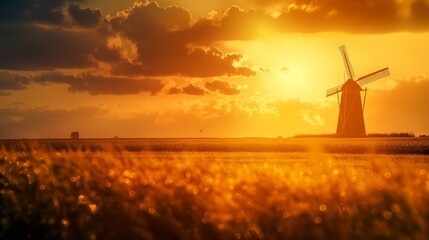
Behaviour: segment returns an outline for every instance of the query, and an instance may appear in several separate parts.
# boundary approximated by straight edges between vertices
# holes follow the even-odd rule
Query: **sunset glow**
[[[429,70],[429,2],[425,0],[400,1],[388,0],[318,1],[284,0],[210,0],[203,3],[187,0],[132,1],[90,0],[86,2],[62,0],[52,0],[42,4],[33,1],[23,4],[1,2],[0,10],[0,138],[67,138],[71,131],[79,131],[84,138],[114,137],[271,137],[310,134],[335,133],[339,109],[336,97],[325,98],[325,90],[347,81],[342,59],[338,47],[345,43],[357,78],[388,66],[391,76],[368,85],[364,114],[367,133],[413,132],[417,134],[428,134]]]

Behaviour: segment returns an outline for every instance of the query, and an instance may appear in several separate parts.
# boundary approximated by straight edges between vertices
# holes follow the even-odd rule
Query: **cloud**
[[[182,115],[194,115],[192,122],[210,121],[218,131],[216,136],[220,136],[229,134],[231,130],[238,136],[264,136],[291,135],[301,133],[326,133],[335,131],[336,117],[332,118],[332,113],[336,110],[334,105],[330,106],[325,106],[315,103],[303,102],[299,100],[293,99],[283,101],[273,98],[261,96],[241,96],[237,98],[233,96],[224,96],[221,98],[206,98],[196,101],[180,101],[171,105],[169,110],[165,114],[169,116],[158,116],[170,119],[174,118],[176,123],[181,121],[177,120]],[[175,119],[174,115],[180,116]],[[225,129],[221,129],[222,124]]]
[[[213,92],[216,92],[220,94],[227,95],[237,95],[241,93],[240,89],[239,89],[238,85],[229,83],[229,82],[217,80],[214,81],[205,83],[205,85],[204,86],[209,90]]]
[[[208,17],[199,20],[189,28],[183,30],[183,36],[190,36],[190,41],[198,43],[207,44],[220,41],[237,40],[251,40],[265,37],[276,32],[320,32],[333,31],[356,32],[387,32],[409,30],[415,30],[410,20],[413,17],[404,17],[402,4],[392,0],[353,0],[349,1],[335,0],[326,0],[322,1],[314,0],[297,0],[291,1],[273,0],[271,1],[254,1],[258,8],[245,11],[237,6],[233,6],[220,14],[213,14]],[[274,5],[277,10],[275,15],[271,12]],[[426,27],[429,27],[429,23],[426,21]]]
[[[156,3],[143,0],[137,1],[132,7],[120,12],[115,16],[102,19],[101,10],[80,7],[78,0],[48,0],[44,1],[25,0],[19,1],[0,2],[0,69],[9,71],[0,71],[0,90],[25,90],[31,81],[42,84],[61,83],[68,84],[71,91],[95,94],[136,94],[140,92],[155,94],[165,85],[155,78],[161,76],[171,76],[201,78],[223,76],[254,76],[259,68],[246,65],[244,54],[219,49],[222,41],[237,40],[249,40],[263,37],[272,32],[305,32],[328,31],[365,32],[414,31],[423,31],[429,28],[429,2],[425,0],[414,0],[406,4],[402,1],[386,0],[353,0],[349,1],[331,0],[293,0],[289,1],[277,0],[262,1],[253,0],[258,9],[244,10],[237,6],[233,6],[221,13],[211,13],[205,18],[193,19],[189,11],[179,6],[161,7]],[[213,81],[198,85],[183,86],[169,89],[169,94],[208,94],[233,95],[240,94],[239,86],[227,82]],[[136,50],[135,57],[126,59],[124,52],[125,46],[110,44],[116,37],[130,42]],[[67,69],[87,73],[70,75],[57,74]],[[275,8],[279,11],[275,16],[267,10]],[[30,74],[26,72],[21,74],[15,71],[35,71]]]
[[[113,67],[112,74],[136,76],[140,75],[151,76],[185,76],[199,78],[203,77],[226,76],[255,76],[257,72],[246,66],[233,66],[242,60],[243,56],[237,53],[222,53],[219,49],[212,47],[206,49],[198,47],[193,48],[183,47],[188,49],[174,49],[175,52],[166,52],[169,50],[161,50],[163,48],[169,48],[167,40],[164,45],[158,43],[151,51],[157,49],[160,51],[159,54],[153,53],[152,57],[145,56],[143,62],[133,63],[126,61],[122,61],[112,66]],[[160,38],[159,41],[166,41]]]
[[[302,117],[301,118],[312,126],[324,126],[325,122],[325,120],[316,112],[314,112],[310,110],[303,110],[299,112],[298,116]]]
[[[107,37],[95,31],[77,31],[60,28],[48,28],[41,26],[22,24],[0,24],[0,31],[3,35],[0,39],[0,69],[25,70],[39,70],[59,68],[80,68],[95,67],[96,64],[92,56],[99,47],[107,44]]]
[[[0,22],[8,21],[17,22],[23,21],[44,23],[51,24],[62,24],[65,20],[66,16],[64,15],[63,8],[67,2],[79,2],[77,1],[55,0],[36,1],[38,0],[20,0],[18,1],[0,1]]]
[[[429,26],[429,1],[425,0],[417,0],[412,2],[411,7],[411,16],[417,30],[427,30]]]
[[[164,8],[159,6],[155,2],[137,1],[134,6],[120,13],[109,21],[112,28],[116,33],[122,34],[137,45],[138,63],[121,62],[118,66],[114,68],[113,73],[117,74],[150,75],[148,76],[169,75],[174,75],[196,77],[224,76],[231,76],[235,75],[250,76],[256,73],[248,67],[242,65],[238,66],[236,65],[242,61],[243,57],[240,53],[225,53],[212,46],[195,44],[193,32],[187,31],[191,26],[191,17],[190,12],[180,7],[174,6]]]
[[[285,11],[279,16],[279,20],[287,24],[284,28],[296,31],[310,32],[317,31],[335,31],[358,32],[386,32],[399,30],[398,28],[402,27],[403,20],[399,14],[399,5],[397,1],[389,0],[355,0],[349,1],[329,0],[325,1],[307,0],[297,0],[287,6],[287,12]]]
[[[70,75],[59,72],[49,72],[33,75],[26,76],[4,71],[0,71],[0,90],[23,90],[27,89],[29,84],[33,83],[38,84],[64,84],[68,85],[71,92],[86,92],[92,95],[98,95],[102,94],[107,95],[118,95],[137,94],[141,92],[147,92],[154,95],[160,92],[164,88],[164,83],[157,79],[147,78],[110,77],[112,76],[95,75],[87,72],[74,75]]]
[[[190,83],[192,84],[188,84],[183,87],[173,87],[168,90],[168,94],[184,94],[200,96],[208,94],[208,93],[203,87]]]
[[[1,1],[0,20],[0,31],[3,35],[0,39],[0,69],[33,71],[42,70],[96,68],[103,62],[111,65],[106,67],[111,69],[113,74],[124,76],[163,76],[170,75],[197,77],[220,76],[250,76],[257,73],[250,68],[242,64],[243,56],[238,53],[223,52],[210,45],[195,45],[191,34],[183,31],[191,27],[191,15],[189,11],[178,6],[160,7],[156,2],[138,1],[132,7],[120,12],[116,16],[107,19],[101,24],[101,11],[97,9],[82,8],[74,2],[81,1],[51,0],[40,2],[30,0],[7,3]],[[119,35],[134,43],[137,49],[137,58],[133,61],[123,58],[120,53],[121,49],[108,46],[108,40]]]
[[[0,90],[26,90],[31,83],[39,84],[43,85],[48,84],[64,84],[68,85],[71,92],[87,92],[93,95],[107,94],[114,95],[137,94],[141,92],[147,92],[154,95],[160,92],[166,84],[155,78],[140,78],[120,77],[97,75],[93,73],[85,72],[76,75],[66,74],[57,71],[26,75],[7,71],[0,71]],[[189,83],[180,87],[176,86],[168,89],[167,94],[206,95],[212,93],[216,93],[222,95],[237,95],[241,93],[240,87],[236,84],[218,80],[206,82]]]
[[[178,94],[199,95],[206,95],[210,94],[215,93],[219,95],[237,95],[241,93],[240,86],[236,84],[218,80],[206,82],[196,82],[187,84],[183,87],[175,86],[170,88],[167,93],[170,94]]]
[[[426,123],[429,118],[429,112],[427,109],[427,104],[429,101],[429,95],[427,94],[429,90],[429,78],[422,76],[415,76],[404,79],[400,79],[396,81],[396,85],[393,89],[387,90],[368,90],[365,109],[365,118],[369,131],[378,132],[390,132],[394,131],[399,132],[406,132],[429,133],[429,125]]]
[[[123,60],[123,58],[120,52],[121,51],[120,49],[115,47],[111,48],[108,47],[104,45],[100,45],[94,49],[93,55],[96,60],[108,63],[110,63],[114,64]]]
[[[252,76],[256,74],[255,68],[245,65],[243,54],[223,51],[216,47],[218,42],[233,40],[248,40],[263,37],[273,32],[312,32],[323,31],[370,32],[421,31],[429,29],[429,2],[425,0],[400,1],[392,0],[352,0],[348,1],[336,0],[286,0],[252,1],[259,8],[246,11],[234,5],[222,13],[213,13],[204,18],[193,21],[190,11],[178,6],[160,7],[157,3],[144,0],[137,1],[133,6],[103,21],[100,10],[79,7],[80,0],[48,0],[44,1],[24,0],[22,1],[0,1],[0,31],[3,35],[0,39],[0,69],[19,70],[33,70],[95,68],[102,62],[108,63],[112,74],[124,76],[178,76],[201,77],[226,76]],[[120,36],[136,45],[137,57],[133,61],[121,58],[120,49],[107,47],[108,39]],[[274,8],[278,10],[275,16],[268,11]]]
[[[114,55],[118,55],[117,50],[107,48],[108,36],[107,26],[99,24],[102,17],[100,10],[84,9],[74,3],[84,2],[79,0],[48,0],[42,1],[28,0],[20,1],[0,1],[0,30],[1,34],[0,43],[0,69],[35,71],[36,70],[85,68],[97,67],[98,62],[118,60],[118,58],[113,59]]]
[[[97,26],[101,19],[102,15],[100,10],[98,9],[93,10],[89,8],[81,9],[79,5],[74,4],[70,4],[68,10],[69,15],[70,15],[75,23],[79,26],[90,28]]]
[[[246,40],[264,37],[271,32],[280,30],[277,25],[276,19],[265,13],[264,11],[253,9],[246,11],[237,6],[232,6],[221,14],[216,14],[198,21],[190,28],[183,31],[190,37],[190,41],[200,43],[211,43],[219,41],[236,40]]]
[[[204,136],[211,137],[235,137],[292,135],[299,133],[303,133],[302,129],[313,132],[324,132],[335,127],[333,121],[327,121],[327,126],[312,126],[297,115],[301,109],[316,111],[320,106],[295,100],[280,101],[264,97],[247,97],[238,99],[234,97],[227,96],[221,98],[217,97],[199,98],[193,101],[178,100],[163,106],[157,106],[150,110],[145,109],[133,110],[119,114],[115,114],[115,107],[99,104],[92,106],[78,106],[74,108],[28,107],[21,105],[16,105],[0,108],[0,138],[49,138],[68,137],[71,131],[79,131],[82,137],[112,137],[116,135],[123,137],[201,137],[200,129],[204,130]],[[323,116],[327,115],[325,107],[319,113]]]
[[[151,109],[129,109],[121,107],[121,114],[116,113],[115,106],[109,105],[81,106],[71,109],[66,109],[47,107],[30,108],[22,105],[16,105],[0,108],[0,138],[45,137],[68,137],[71,131],[77,130],[85,137],[111,137],[115,135],[122,137],[192,137],[201,136],[200,129],[204,129],[204,136],[211,137],[232,137],[267,136],[275,137],[280,135],[288,136],[300,133],[331,133],[335,131],[336,121],[336,105],[328,106],[296,100],[279,101],[273,98],[261,96],[242,96],[238,98],[234,96],[211,96],[203,98],[194,98],[194,100],[179,100],[161,105],[153,105]],[[300,114],[302,110],[319,116],[324,121],[324,125],[308,123]]]
[[[180,94],[182,93],[182,89],[177,87],[173,87],[168,90],[168,94]]]
[[[48,83],[65,84],[69,85],[69,90],[72,92],[87,92],[92,95],[108,94],[111,95],[118,95],[137,94],[141,92],[147,92],[153,95],[159,93],[164,86],[164,85],[159,79],[143,78],[139,79],[122,77],[111,77],[99,75],[95,75],[88,73],[83,73],[76,76],[72,75],[66,75],[61,73],[52,73],[40,74],[39,76],[35,77],[35,82],[40,83]]]
[[[337,0],[326,0],[322,1],[314,0],[296,0],[290,1],[272,0],[266,4],[282,6],[282,14],[278,17],[278,21],[283,25],[285,31],[309,32],[330,31],[359,32],[367,33],[380,32],[414,31],[418,30],[429,29],[429,18],[427,17],[429,12],[429,3],[425,0],[402,1],[390,0],[351,0],[347,1]],[[254,0],[261,5],[262,1]]]
[[[338,114],[338,107],[336,103],[328,104],[305,102],[295,99],[291,99],[283,101],[267,96],[221,96],[213,95],[193,100],[180,100],[169,102],[164,105],[153,105],[151,110],[144,109],[134,110],[121,107],[121,110],[130,112],[123,114],[113,114],[112,106],[81,106],[71,109],[63,109],[47,107],[28,108],[22,105],[16,105],[0,108],[0,138],[45,137],[68,137],[71,131],[77,130],[85,137],[112,137],[116,135],[123,137],[195,137],[202,136],[198,129],[204,129],[204,136],[210,137],[287,136],[299,134],[335,133]],[[427,110],[429,83],[428,77],[411,77],[406,79],[399,79],[395,88],[388,90],[368,90],[365,112],[365,119],[368,132],[397,132],[412,131],[418,134],[429,132],[427,121],[429,114]]]
[[[196,86],[192,84],[190,84],[188,85],[184,87],[183,86],[182,92],[186,94],[193,95],[202,95],[206,94],[206,91],[200,87]]]
[[[31,82],[30,81],[27,77],[14,73],[13,73],[6,71],[0,71],[0,90],[23,90],[27,89],[27,85]]]
[[[151,2],[144,0],[139,0],[135,2],[134,6],[118,13],[117,16],[110,20],[112,27],[123,32],[132,39],[141,39],[148,35],[156,35],[162,33],[179,30],[190,26],[191,19],[191,15],[189,11],[179,6],[170,6],[165,8],[161,7],[155,2]],[[142,31],[135,31],[139,29]]]

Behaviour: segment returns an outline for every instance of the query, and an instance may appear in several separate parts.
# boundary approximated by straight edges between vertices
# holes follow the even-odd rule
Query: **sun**
[[[268,69],[268,71],[262,72],[258,75],[259,82],[258,87],[265,92],[277,95],[281,98],[298,98],[307,101],[319,101],[324,98],[325,90],[334,84],[343,79],[343,73],[341,57],[335,50],[338,47],[335,41],[330,41],[326,38],[321,38],[315,39],[307,34],[290,34],[288,35],[273,35],[272,37],[255,41],[233,41],[225,43],[225,47],[241,52],[246,52],[249,64],[260,66]]]

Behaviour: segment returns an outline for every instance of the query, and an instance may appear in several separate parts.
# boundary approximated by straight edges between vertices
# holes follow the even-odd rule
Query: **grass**
[[[356,142],[349,138],[339,141],[308,139],[192,139],[100,140],[2,141],[0,147],[0,222],[0,239],[67,239],[426,239],[429,234],[429,169],[427,152],[428,140],[406,139],[375,140],[371,138]]]

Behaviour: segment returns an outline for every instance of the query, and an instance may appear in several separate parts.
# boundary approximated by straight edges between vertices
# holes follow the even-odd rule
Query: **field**
[[[302,138],[278,139],[143,139],[41,140],[0,140],[0,239],[229,239],[429,239],[429,138],[308,139]]]

